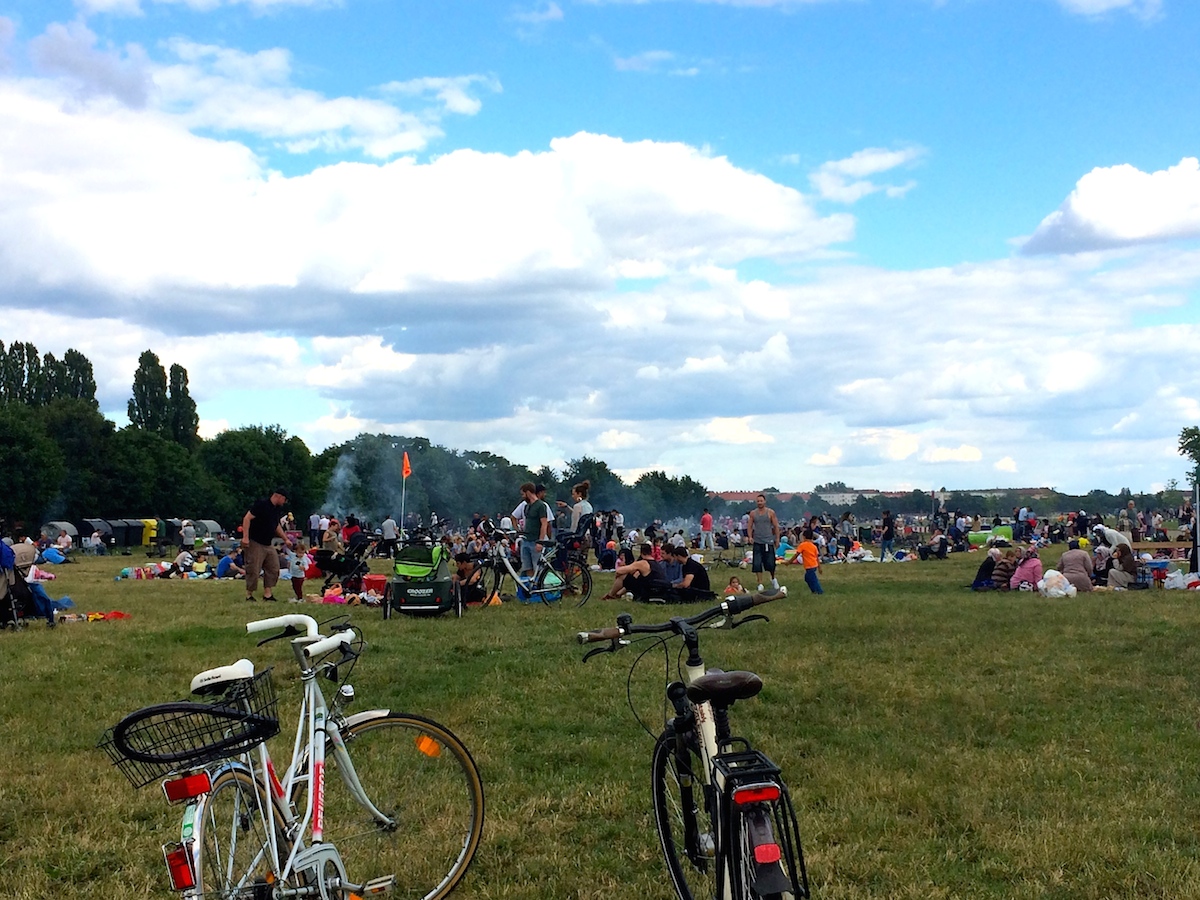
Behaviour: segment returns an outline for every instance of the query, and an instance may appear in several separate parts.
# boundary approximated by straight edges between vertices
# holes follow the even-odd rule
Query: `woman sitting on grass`
[[[1030,546],[1025,552],[1010,580],[1010,588],[1014,590],[1021,589],[1024,584],[1031,585],[1025,590],[1036,590],[1038,582],[1042,579],[1043,568],[1035,546]]]

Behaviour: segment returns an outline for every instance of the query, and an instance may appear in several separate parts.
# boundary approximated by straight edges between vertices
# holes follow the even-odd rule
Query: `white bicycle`
[[[279,632],[259,644],[288,637],[301,673],[302,693],[291,760],[281,776],[264,742],[280,730],[270,669],[256,673],[249,659],[200,673],[191,682],[196,700],[154,705],[134,712],[108,731],[100,744],[136,788],[161,779],[168,802],[185,806],[179,840],[163,847],[171,885],[185,900],[314,898],[337,900],[382,893],[427,900],[446,897],[462,880],[480,843],[484,818],[484,794],[478,769],[466,747],[450,730],[424,717],[381,709],[344,714],[355,693],[346,680],[365,644],[344,617],[323,637],[317,622],[308,615],[286,615],[248,623],[247,632]],[[317,679],[319,674],[341,683],[328,705]],[[339,784],[326,781],[327,748],[340,777]]]

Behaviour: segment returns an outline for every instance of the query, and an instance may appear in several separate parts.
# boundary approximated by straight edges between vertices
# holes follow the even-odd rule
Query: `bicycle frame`
[[[346,873],[336,849],[324,841],[324,797],[327,747],[331,744],[339,773],[355,800],[382,825],[392,826],[392,820],[377,809],[362,787],[343,739],[337,715],[333,716],[317,681],[318,669],[310,652],[336,639],[312,637],[317,627],[311,617],[294,614],[248,624],[248,631],[300,625],[311,635],[294,639],[291,646],[300,666],[303,692],[290,764],[280,780],[265,741],[238,760],[226,763],[214,772],[214,782],[223,770],[241,768],[250,774],[266,802],[259,803],[259,817],[267,838],[270,857],[267,862],[274,878],[284,883],[298,874],[314,868],[321,873],[325,865],[333,865],[343,886],[347,884]],[[301,815],[294,809],[291,799],[296,786],[304,783],[307,798]],[[196,798],[185,811],[185,837],[204,797]],[[346,718],[347,726],[387,711],[370,709]],[[292,848],[285,859],[281,858],[278,837],[286,834]],[[320,882],[321,897],[327,896],[324,883]],[[303,839],[306,833],[311,837],[307,845]],[[193,846],[192,859],[197,857]]]
[[[557,551],[556,547],[550,546],[543,550],[536,562],[534,573],[529,576],[522,576],[518,570],[514,568],[511,561],[512,555],[504,549],[502,545],[498,543],[488,554],[488,559],[498,568],[502,565],[501,576],[506,574],[512,578],[514,582],[530,595],[541,595],[561,591],[561,587],[553,586],[537,588],[536,584],[539,578],[545,571],[553,569],[552,561],[554,555]]]

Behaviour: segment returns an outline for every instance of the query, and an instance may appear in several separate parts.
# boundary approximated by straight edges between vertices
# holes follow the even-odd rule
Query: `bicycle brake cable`
[[[669,641],[674,635],[660,636],[649,636],[645,639],[650,643],[634,660],[630,668],[627,678],[627,703],[636,722],[654,741],[659,737],[645,723],[638,713],[633,701],[632,690],[633,674],[642,659],[650,652],[661,647],[664,653],[664,671],[669,679],[670,670]],[[665,723],[667,699],[664,692],[663,705],[663,717]]]

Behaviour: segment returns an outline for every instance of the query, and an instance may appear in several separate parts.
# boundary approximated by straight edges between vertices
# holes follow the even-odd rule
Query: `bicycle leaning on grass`
[[[247,623],[248,633],[277,631],[258,645],[288,637],[299,668],[302,692],[291,759],[281,777],[264,742],[280,730],[270,669],[256,673],[249,659],[200,673],[191,682],[196,700],[154,705],[132,713],[107,732],[100,745],[136,788],[161,779],[168,802],[184,805],[180,838],[163,849],[171,885],[186,900],[281,900],[288,897],[339,900],[380,893],[427,900],[445,897],[462,879],[480,842],[484,817],[484,796],[478,769],[464,744],[444,726],[421,716],[381,709],[345,714],[355,692],[346,679],[366,644],[344,616],[332,622],[327,637],[312,617],[296,613]],[[326,702],[317,675],[340,682],[331,704]],[[341,778],[339,786],[326,780],[327,749]]]
[[[493,529],[489,535],[493,542],[490,550],[475,557],[477,563],[482,570],[480,585],[485,599],[502,593],[506,577],[511,577],[514,585],[534,602],[551,604],[563,600],[578,607],[584,605],[590,597],[593,581],[584,553],[561,540],[546,544],[536,559],[533,576],[523,577],[514,565],[512,549],[515,545],[515,533]]]
[[[762,688],[762,680],[752,672],[707,670],[699,651],[699,627],[734,627],[766,616],[737,617],[753,607],[784,596],[776,591],[734,596],[696,615],[651,625],[635,625],[628,613],[618,617],[617,626],[578,634],[579,643],[608,642],[608,646],[590,649],[583,659],[622,648],[633,635],[659,636],[656,642],[635,660],[629,677],[644,654],[676,637],[683,639],[680,655],[686,650],[679,679],[668,684],[666,694],[674,713],[655,742],[650,769],[655,825],[673,887],[680,900],[790,900],[810,897],[797,818],[779,767],[744,738],[732,735],[728,711],[735,701],[753,698]]]

